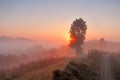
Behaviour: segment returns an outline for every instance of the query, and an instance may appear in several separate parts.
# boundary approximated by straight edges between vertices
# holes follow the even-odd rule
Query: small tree
[[[106,47],[106,43],[105,45],[106,42],[104,38],[100,38],[99,43],[99,47],[101,51],[105,51]]]
[[[74,20],[71,26],[70,31],[70,41],[69,46],[75,49],[77,54],[82,54],[83,52],[81,46],[83,43],[85,39],[85,36],[87,28],[86,22],[81,18]]]

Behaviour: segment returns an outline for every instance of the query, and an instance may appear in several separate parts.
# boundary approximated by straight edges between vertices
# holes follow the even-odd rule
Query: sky
[[[120,0],[0,0],[0,36],[4,35],[7,36],[19,37],[23,37],[35,40],[41,41],[45,41],[57,43],[62,43],[62,44],[66,43],[69,37],[69,30],[72,23],[76,18],[83,18],[86,22],[88,28],[87,31],[86,37],[86,41],[89,40],[98,39],[102,37],[106,39],[107,40],[120,42]]]

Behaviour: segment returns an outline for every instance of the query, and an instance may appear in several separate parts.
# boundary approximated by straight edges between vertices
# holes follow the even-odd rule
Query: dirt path
[[[101,67],[101,80],[115,80],[113,76],[111,65],[109,57],[110,56],[106,54],[106,55],[103,56]]]

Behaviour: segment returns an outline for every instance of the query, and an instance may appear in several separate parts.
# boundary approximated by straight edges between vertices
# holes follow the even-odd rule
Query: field
[[[59,58],[57,59],[52,59],[44,60],[36,62],[32,62],[27,64],[22,65],[18,68],[11,71],[6,71],[3,76],[3,74],[2,73],[1,71],[0,80],[50,80],[52,79],[53,71],[57,69],[58,69],[62,70],[65,66],[66,65],[68,60],[70,59],[66,58]]]

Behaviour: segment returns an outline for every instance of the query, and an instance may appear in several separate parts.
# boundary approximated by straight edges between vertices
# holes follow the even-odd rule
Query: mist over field
[[[0,37],[0,79],[4,80],[7,79],[27,80],[29,80],[33,78],[36,80],[38,79],[42,80],[45,78],[48,80],[53,78],[59,80],[60,78],[64,78],[64,80],[65,80],[69,77],[65,77],[65,75],[69,74],[71,77],[71,79],[69,80],[75,80],[72,77],[87,79],[87,78],[89,78],[84,76],[89,75],[94,78],[96,78],[92,80],[118,80],[120,79],[118,75],[119,75],[119,70],[120,70],[119,66],[120,60],[120,43],[118,42],[108,41],[103,38],[96,40],[85,41],[82,47],[84,54],[84,58],[79,58],[83,56],[78,54],[77,54],[75,50],[67,45],[64,44],[60,46],[61,45],[55,45],[48,43],[39,42],[37,41],[24,38],[19,38],[7,37],[4,36]],[[85,74],[82,72],[81,72],[78,74],[74,75],[75,72],[70,72],[73,70],[80,69],[80,67],[85,69],[90,69],[91,71],[90,71]],[[77,68],[76,69],[72,69],[73,66]],[[48,70],[48,73],[44,71]],[[95,75],[97,76],[93,75],[93,70]],[[84,75],[81,77],[79,76]],[[56,75],[57,73],[58,77]],[[83,67],[86,66],[85,68]]]
[[[74,49],[70,48],[66,45],[60,45],[62,46],[57,45],[53,45],[49,43],[44,43],[39,41],[39,42],[37,41],[23,38],[19,38],[7,37],[3,36],[5,37],[0,37],[0,46],[1,44],[0,49],[0,69],[9,69],[20,66],[20,65],[25,63],[29,63],[33,61],[36,61],[44,59],[57,58],[70,57],[74,57],[76,56],[75,52],[76,53]],[[110,54],[115,53],[116,53],[120,52],[120,43],[116,42],[108,41],[104,41],[104,45],[101,46],[100,40],[99,39],[97,40],[93,40],[85,42],[83,46],[82,47],[84,51],[84,53],[87,55],[88,54],[90,50],[94,49],[95,50],[102,51],[106,51],[112,53]]]
[[[1,44],[0,49],[0,54],[16,54],[18,55],[20,51],[24,53],[28,50],[33,48],[33,49],[38,47],[39,48],[43,48],[47,50],[51,49],[52,48],[58,48],[62,46],[62,43],[61,45],[57,45],[56,43],[56,45],[49,42],[45,42],[32,40],[25,38],[21,38],[17,37],[19,38],[9,37],[4,36],[0,37],[0,46]],[[97,40],[93,40],[87,41],[82,45],[84,46],[82,46],[85,52],[91,49],[104,50],[104,51],[115,52],[119,52],[120,50],[120,42],[116,42],[110,41],[105,40],[104,44],[104,48],[102,47],[101,46],[99,39]],[[63,46],[65,45],[64,43]]]
[[[54,58],[57,57],[69,57],[73,55],[74,55],[76,54],[71,54],[72,52],[69,51],[67,47],[65,46],[59,46],[48,43],[45,43],[31,40],[23,38],[19,38],[7,37],[0,37],[0,46],[1,44],[0,49],[0,69],[10,69],[16,67],[17,67],[21,64],[25,63],[29,63],[33,61],[36,61],[41,60],[45,58],[49,58],[47,59],[54,57]],[[73,53],[76,53],[74,51],[73,51]],[[68,51],[69,52],[71,53],[69,53],[68,55]]]
[[[71,48],[66,45],[58,46],[57,47],[49,44],[47,44],[48,46],[44,43],[31,40],[27,39],[13,38],[9,39],[8,37],[3,38],[0,39],[0,45],[4,45],[2,46],[0,46],[0,70],[1,74],[6,74],[4,75],[8,75],[12,76],[7,78],[12,78],[13,75],[16,75],[15,79],[22,80],[28,80],[33,77],[26,78],[24,77],[29,76],[33,73],[26,74],[26,75],[22,73],[26,72],[31,71],[31,72],[36,70],[37,67],[37,69],[36,75],[38,75],[37,71],[38,72],[40,72],[38,69],[42,70],[42,66],[46,67],[45,69],[46,71],[47,67],[51,67],[52,64],[54,68],[49,69],[50,71],[54,71],[53,70],[65,67],[66,64],[74,58],[77,57],[75,50]],[[105,40],[101,43],[100,39],[96,40],[93,40],[85,42],[82,46],[84,52],[86,57],[90,58],[90,61],[95,59],[98,61],[100,60],[101,62],[96,63],[96,62],[91,61],[93,62],[90,64],[93,67],[99,68],[99,67],[94,65],[102,64],[101,65],[100,70],[104,71],[102,73],[105,71],[105,75],[100,75],[102,76],[101,78],[105,77],[105,78],[101,80],[107,80],[108,76],[107,75],[114,75],[112,74],[114,73],[110,74],[107,73],[111,73],[111,62],[110,64],[107,58],[110,58],[110,60],[114,58],[117,63],[119,60],[120,47],[120,43],[116,42],[109,41]],[[52,73],[44,73],[47,74],[49,74],[49,78],[50,78]],[[103,52],[94,52],[94,50],[99,51],[105,51]],[[22,75],[21,78],[21,79],[16,76]],[[41,73],[40,75],[44,74],[41,71]],[[42,79],[42,77],[40,78],[41,77],[37,77],[40,79]],[[113,57],[109,57],[107,56],[115,56]],[[45,64],[48,62],[49,60],[49,64]],[[104,66],[106,66],[106,70],[105,68]],[[2,75],[1,75],[1,79],[2,79]],[[47,77],[45,75],[43,77]],[[113,80],[111,76],[111,80]],[[96,71],[99,72],[101,73],[100,71]],[[93,52],[90,51],[92,51],[93,49]],[[97,58],[98,58],[98,60],[96,59]],[[22,77],[23,75],[23,79]],[[57,67],[58,66],[60,67]],[[4,80],[4,77],[3,79]]]
[[[52,44],[45,42],[40,41],[42,42],[39,41],[31,40],[30,39],[17,37],[18,38],[3,36],[1,36],[0,39],[0,46],[1,44],[0,49],[0,53],[1,55],[3,51],[4,54],[8,54],[7,53],[9,54],[9,52],[13,51],[11,50],[15,51],[19,50],[20,51],[24,51],[33,47],[39,46],[46,47],[44,48],[49,49],[53,47],[56,47],[57,45]],[[11,53],[14,54],[16,53]]]
[[[120,0],[0,0],[0,80],[120,80],[120,8]]]

